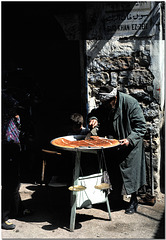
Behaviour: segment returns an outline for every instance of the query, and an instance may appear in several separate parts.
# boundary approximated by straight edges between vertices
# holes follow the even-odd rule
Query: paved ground
[[[116,211],[111,212],[112,221],[108,221],[108,215],[105,203],[96,205],[91,209],[77,209],[76,222],[76,228],[74,232],[69,232],[70,209],[66,206],[66,202],[68,202],[68,195],[63,195],[62,190],[53,188],[49,189],[44,186],[29,184],[22,184],[20,191],[24,204],[34,210],[34,213],[30,216],[17,220],[13,219],[12,221],[17,227],[13,230],[8,231],[3,229],[1,235],[3,239],[7,238],[14,239],[32,238],[39,239],[50,238],[48,239],[83,238],[89,238],[96,239],[105,238],[109,239],[114,238],[119,239],[126,238],[130,239],[131,238],[137,239],[141,238],[148,239],[165,239],[164,235],[165,227],[165,220],[164,209],[165,211],[164,195],[160,194],[154,207],[139,205],[137,214],[130,215],[124,214],[124,210]]]

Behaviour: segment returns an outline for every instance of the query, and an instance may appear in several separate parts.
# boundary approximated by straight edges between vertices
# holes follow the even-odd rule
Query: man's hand
[[[127,145],[129,145],[129,141],[127,139],[123,139],[118,141],[122,144],[121,145],[129,146]]]
[[[93,129],[94,128],[97,126],[98,126],[98,121],[95,119],[91,119],[93,120],[90,120],[89,124],[89,128]]]

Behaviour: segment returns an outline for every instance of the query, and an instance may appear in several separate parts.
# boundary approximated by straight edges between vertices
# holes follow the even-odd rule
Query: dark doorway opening
[[[25,145],[23,171],[24,177],[32,175],[36,180],[40,178],[41,170],[39,166],[41,159],[40,153],[42,148],[49,145],[51,139],[67,134],[68,128],[68,122],[71,112],[82,112],[81,101],[80,60],[80,45],[79,41],[72,41],[67,39],[62,29],[54,16],[54,12],[51,4],[45,2],[45,4],[40,3],[16,2],[2,2],[2,68],[3,72],[2,77],[2,88],[8,87],[12,93],[22,104],[24,108],[22,111],[22,122],[23,128],[28,136]],[[58,5],[53,7],[58,11]],[[61,5],[60,9],[63,9]]]

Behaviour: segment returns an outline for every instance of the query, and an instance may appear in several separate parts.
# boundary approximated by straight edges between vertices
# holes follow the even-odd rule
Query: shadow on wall
[[[165,122],[164,122],[160,131],[160,135],[161,147],[161,151],[160,166],[160,189],[163,194],[165,194]]]
[[[93,39],[93,43],[94,42],[89,51],[89,54],[87,50],[87,55],[89,55],[92,57],[88,60],[91,61],[98,55],[98,54],[103,47],[114,35],[118,28],[109,33],[102,31],[100,32],[96,30],[98,32],[99,32],[97,36],[95,34],[93,38],[92,37],[89,29],[89,33],[87,30],[87,34],[86,39]],[[157,23],[156,21],[160,18],[157,16],[159,15],[158,8],[157,8],[159,3],[155,3],[153,8],[152,9],[149,13],[144,20],[142,24],[146,24],[150,23],[151,28],[148,29],[148,33],[147,30],[142,30],[138,36],[139,29],[135,32],[133,36],[126,38],[126,40],[131,40],[136,38],[136,36],[141,38],[141,37],[145,36],[145,31],[147,36],[148,34]],[[98,21],[99,25],[96,24],[96,25],[99,29],[102,22],[103,24],[103,17],[100,10],[105,8],[105,5],[101,3],[101,7],[94,9],[99,12],[98,13],[98,19],[100,19],[100,21]],[[129,3],[128,4],[129,8],[123,12],[121,12],[121,19],[129,14],[134,6],[136,2],[131,2]],[[118,24],[121,25],[123,21],[123,20]],[[97,15],[97,14],[93,13],[93,15]],[[94,24],[94,29],[95,27],[95,22]],[[117,4],[121,4],[120,2]],[[155,18],[156,20],[155,22],[154,20]],[[153,17],[153,21],[152,20]]]

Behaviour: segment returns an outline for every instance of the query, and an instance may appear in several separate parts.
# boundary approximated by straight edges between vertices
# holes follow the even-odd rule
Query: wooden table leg
[[[45,172],[46,161],[44,160],[43,159],[42,165],[42,169],[41,182],[44,182]]]
[[[77,193],[76,191],[72,191],[71,194],[71,207],[70,224],[70,231],[74,231],[75,225],[76,211]],[[76,151],[75,160],[75,167],[73,173],[73,178],[74,186],[77,185],[80,172],[80,165],[81,151]]]

